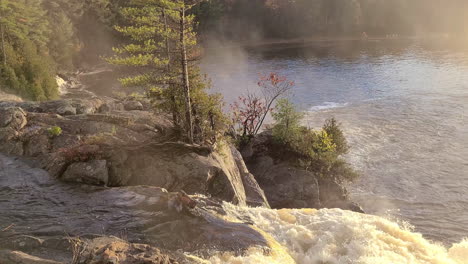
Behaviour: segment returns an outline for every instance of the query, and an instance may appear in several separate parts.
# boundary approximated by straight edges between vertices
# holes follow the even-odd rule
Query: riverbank
[[[334,117],[340,122],[351,147],[347,160],[363,175],[355,184],[348,186],[350,196],[360,204],[367,213],[407,222],[426,238],[443,243],[448,246],[463,239],[468,233],[468,188],[467,165],[463,158],[467,155],[468,129],[466,120],[468,83],[468,47],[447,40],[438,42],[408,41],[393,41],[368,44],[345,45],[326,45],[302,47],[284,45],[249,50],[240,55],[232,56],[229,50],[210,55],[204,66],[205,73],[212,75],[214,87],[220,87],[220,92],[234,100],[248,89],[254,92],[259,68],[264,72],[278,71],[294,79],[296,84],[291,93],[291,100],[307,114],[304,125],[317,128],[327,119]]]
[[[464,43],[468,42],[468,39],[460,37],[453,37],[447,34],[439,34],[419,36],[404,36],[396,34],[386,34],[388,35],[348,36],[320,36],[284,39],[269,39],[241,41],[231,41],[227,40],[225,41],[217,39],[209,39],[202,42],[208,50],[216,48],[216,44],[223,43],[223,48],[234,48],[238,47],[243,48],[260,48],[268,46],[283,45],[288,46],[301,46],[299,45],[307,46],[316,44],[331,43],[336,43],[359,42],[365,43],[374,42],[378,42],[409,41],[443,41],[450,40],[456,42]]]
[[[264,159],[262,164],[250,158],[247,167],[240,152],[225,143],[212,148],[176,142],[177,136],[167,116],[152,112],[150,104],[144,99],[103,97],[92,95],[86,98],[71,98],[48,102],[0,102],[0,147],[2,152],[17,155],[11,158],[0,153],[0,210],[7,213],[0,215],[0,261],[11,263],[70,263],[77,251],[83,257],[79,263],[92,263],[112,258],[120,263],[135,264],[144,261],[148,263],[287,263],[308,264],[314,261],[340,261],[347,259],[372,264],[377,260],[385,262],[396,257],[408,258],[406,263],[421,263],[425,259],[438,259],[441,263],[460,264],[457,254],[464,254],[465,244],[458,245],[450,252],[423,239],[421,235],[406,231],[397,224],[381,218],[339,209],[269,209],[269,197],[277,208],[292,207],[324,207],[322,196],[342,198],[344,192],[339,188],[324,188],[319,181],[313,184],[301,183],[296,171],[284,164],[277,164],[273,172],[262,173],[272,158],[254,149],[262,149],[261,144],[252,146],[253,156],[243,152],[244,157],[254,157]],[[255,168],[252,172],[275,176],[276,183],[263,189],[249,169]],[[349,234],[349,244],[362,244],[370,239],[376,247],[350,247],[348,243],[343,243],[342,234]],[[297,236],[290,232],[295,227],[307,229],[305,236]],[[278,203],[278,191],[284,195],[293,194],[284,204]],[[406,244],[407,248],[400,251],[393,250],[395,244],[388,241]],[[383,232],[388,239],[381,240],[373,235]],[[284,192],[299,185],[304,189]],[[311,175],[303,171],[304,178],[311,180]],[[86,97],[90,93],[79,93]]]
[[[60,264],[77,263],[86,264],[112,261],[121,264],[239,264],[307,264],[319,262],[342,263],[348,264],[359,263],[369,264],[380,263],[421,264],[429,263],[450,264],[465,264],[468,253],[468,242],[454,244],[449,250],[425,240],[420,234],[413,233],[396,223],[379,217],[335,209],[295,209],[273,210],[265,208],[240,207],[199,196],[186,197],[182,194],[170,193],[159,188],[142,186],[113,188],[107,188],[65,184],[57,182],[44,171],[30,166],[19,160],[0,154],[0,208],[3,212],[0,216],[0,262],[11,264]],[[193,208],[186,201],[195,201],[197,207]]]
[[[196,263],[195,259],[214,257],[222,253],[234,257],[246,254],[247,250],[261,252],[265,259],[280,258],[280,263],[295,263],[292,259],[279,252],[275,242],[252,226],[248,219],[223,218],[223,204],[227,203],[242,207],[270,207],[264,192],[246,166],[241,154],[229,142],[222,141],[213,146],[188,145],[179,141],[177,131],[166,114],[154,112],[148,99],[134,97],[116,98],[96,95],[75,80],[72,84],[64,85],[64,99],[43,102],[19,101],[0,101],[0,153],[0,197],[9,197],[0,201],[0,210],[7,213],[0,216],[0,235],[1,241],[0,260],[9,263],[67,263],[79,253],[83,263],[92,263],[113,257],[133,260],[119,263],[177,263]],[[316,204],[317,209],[327,205],[326,201],[318,196],[301,204],[305,206]],[[341,187],[326,191],[329,197],[346,198]],[[318,183],[307,188],[319,193],[322,186]],[[177,226],[178,232],[168,234],[166,226]],[[283,183],[282,186],[299,184],[296,180]],[[147,227],[148,221],[157,222],[157,226]],[[146,258],[138,257],[143,248]],[[283,178],[290,174],[285,166]],[[190,255],[179,255],[181,249]],[[59,219],[74,219],[64,223]],[[307,193],[305,189],[294,194]],[[80,217],[73,211],[80,210]],[[45,253],[55,252],[53,257]],[[157,262],[164,258],[168,262]],[[147,210],[143,217],[141,210]],[[154,219],[155,212],[159,218]]]

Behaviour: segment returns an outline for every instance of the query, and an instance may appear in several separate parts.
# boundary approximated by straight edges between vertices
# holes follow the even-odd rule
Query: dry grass
[[[70,244],[72,252],[72,260],[70,264],[77,264],[82,263],[83,258],[82,260],[84,254],[86,250],[86,243],[79,238],[73,238],[69,237],[68,240]]]

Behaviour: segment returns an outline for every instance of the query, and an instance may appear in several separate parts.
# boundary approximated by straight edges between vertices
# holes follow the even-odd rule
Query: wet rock
[[[92,97],[88,99],[68,99],[37,103],[20,103],[32,112],[27,112],[28,119],[26,124],[5,119],[5,124],[21,124],[17,130],[10,127],[0,129],[0,150],[10,154],[24,155],[38,159],[41,167],[45,169],[54,177],[69,181],[90,184],[115,186],[140,185],[160,186],[174,192],[185,191],[189,194],[206,194],[227,201],[242,205],[259,206],[268,206],[265,196],[253,176],[249,172],[237,150],[222,142],[215,152],[210,147],[206,147],[173,142],[178,136],[169,116],[148,111],[150,104],[144,100],[127,100],[127,109],[137,109],[141,111],[122,111],[110,110],[104,113],[99,113],[105,105],[120,102],[115,99]],[[0,104],[0,111],[19,107],[9,102]],[[48,130],[53,127],[59,127],[61,131],[60,135],[52,135]],[[79,149],[91,145],[100,147],[94,152]],[[72,108],[77,110],[69,112],[61,110]],[[130,107],[129,102],[136,103],[135,107]]]
[[[355,212],[364,213],[364,211],[360,205],[349,200],[348,192],[346,188],[341,184],[337,183],[334,179],[327,179],[319,178],[320,190],[320,199],[322,202],[324,208],[340,208],[346,210],[350,210]]]
[[[223,159],[208,149],[200,147],[196,147],[181,143],[165,143],[161,144],[154,143],[141,146],[129,148],[120,148],[116,149],[110,148],[104,152],[110,154],[109,158],[110,164],[110,186],[143,185],[158,186],[173,191],[178,191],[183,190],[190,194],[201,193],[205,193],[207,189],[207,182],[211,176],[215,175],[216,179],[222,182],[224,191],[222,194],[227,201],[236,200],[239,202],[246,202],[244,197],[237,197],[243,194],[243,186],[231,182],[229,178],[233,176],[223,166],[219,161]]]
[[[109,176],[109,182],[110,186],[143,185],[158,186],[175,192],[183,190],[190,194],[207,194],[220,199],[242,205],[262,206],[269,206],[256,182],[248,172],[239,159],[236,163],[232,150],[229,146],[221,147],[215,151],[202,147],[198,147],[181,143],[167,143],[159,144],[153,143],[131,148],[109,148],[103,152],[109,154],[110,167]],[[248,194],[245,188],[244,181],[247,185]]]
[[[92,240],[87,247],[89,252],[87,252],[85,258],[89,264],[139,264],[143,263],[148,264],[177,264],[178,262],[167,254],[162,253],[160,249],[143,244],[135,244],[113,237],[104,237]]]
[[[11,264],[66,264],[63,262],[58,262],[53,260],[49,260],[30,255],[20,251],[16,251],[0,250],[0,263]]]
[[[271,132],[267,131],[260,134],[248,144],[242,148],[241,152],[246,162],[248,168],[263,189],[270,205],[273,208],[339,208],[358,212],[362,212],[359,206],[350,201],[345,187],[332,179],[322,179],[311,172],[300,168],[294,165],[294,161],[288,160],[288,157],[284,157],[273,150]]]
[[[173,193],[161,188],[145,186],[135,186],[116,188],[105,188],[92,186],[63,184],[48,176],[45,171],[32,168],[25,163],[0,154],[0,196],[0,203],[3,209],[0,219],[1,229],[15,223],[12,227],[0,234],[0,242],[11,242],[11,246],[0,244],[1,249],[18,250],[36,257],[71,263],[72,252],[82,252],[84,263],[88,263],[84,248],[88,248],[97,261],[113,256],[122,257],[138,256],[142,251],[149,254],[137,260],[163,260],[175,260],[181,263],[195,263],[180,252],[187,252],[191,255],[208,256],[214,252],[228,252],[241,255],[252,248],[256,248],[267,251],[269,247],[268,239],[249,224],[249,218],[229,220],[222,216],[226,214],[221,201],[203,196],[189,196],[181,192]],[[109,237],[109,242],[101,242],[99,247],[82,247],[92,243],[102,236]],[[116,242],[123,242],[128,249],[114,250],[109,246]],[[16,248],[21,242],[25,242],[26,247]],[[124,242],[111,236],[123,237]],[[24,234],[35,237],[30,238],[20,234]],[[137,253],[134,249],[142,250]]]
[[[321,202],[319,194],[320,190],[317,180],[313,174],[305,170],[299,169],[292,166],[287,163],[282,163],[274,164],[272,157],[263,157],[250,161],[251,166],[250,170],[254,174],[260,185],[265,192],[268,201],[273,208],[321,208]]]
[[[72,242],[69,237],[50,237],[52,238],[48,238],[44,239],[42,243],[41,242],[41,247],[46,248],[49,250],[71,250],[72,248]]]
[[[21,235],[10,239],[1,241],[0,243],[0,247],[2,248],[6,248],[14,250],[24,250],[39,247],[42,245],[43,241],[42,239],[36,237],[25,235]]]
[[[107,164],[107,160],[93,160],[86,162],[77,162],[70,165],[63,174],[61,179],[68,182],[73,182],[90,184],[97,185],[107,185],[109,180]]]
[[[246,201],[247,205],[254,207],[265,207],[269,208],[270,206],[264,192],[256,180],[253,174],[249,172],[240,152],[235,148],[231,145],[231,151],[237,167],[241,176],[242,182],[243,183],[246,195]]]

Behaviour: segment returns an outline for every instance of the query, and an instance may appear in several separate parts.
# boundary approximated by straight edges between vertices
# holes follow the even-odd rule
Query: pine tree
[[[48,44],[49,53],[60,68],[65,70],[73,68],[73,58],[76,42],[75,30],[72,22],[65,9],[69,6],[64,4],[63,0],[49,0],[44,2],[44,7],[47,12],[47,15],[51,29],[51,33]]]
[[[196,35],[193,30],[194,16],[186,13],[199,1],[175,0],[133,0],[128,7],[122,9],[121,14],[127,24],[123,26],[117,26],[116,29],[130,39],[130,43],[118,48],[113,48],[117,56],[107,59],[110,63],[134,68],[133,71],[139,73],[121,79],[122,85],[143,87],[151,94],[160,96],[162,100],[160,106],[173,113],[173,122],[184,130],[190,143],[194,143],[195,137],[202,138],[205,130],[203,129],[207,116],[201,117],[202,113],[219,116],[220,111],[202,111],[208,99],[214,110],[215,105],[219,106],[219,101],[209,96],[202,100],[205,95],[202,91],[207,87],[196,66],[189,62],[195,59],[198,52],[197,47]],[[197,97],[199,105],[194,105],[193,102]],[[194,94],[193,88],[197,90]]]
[[[49,31],[50,31],[45,11],[42,7],[42,0],[2,0],[0,3],[0,23],[3,29],[5,37],[12,39],[10,40],[25,39],[32,40],[39,48],[45,48],[48,41]]]
[[[1,78],[0,83],[2,87],[13,91],[25,97],[35,100],[44,100],[54,98],[58,95],[57,85],[54,76],[55,70],[53,66],[53,62],[49,59],[47,45],[50,34],[50,29],[47,18],[45,17],[46,13],[42,6],[42,0],[2,0],[0,3],[0,31],[2,54]]]

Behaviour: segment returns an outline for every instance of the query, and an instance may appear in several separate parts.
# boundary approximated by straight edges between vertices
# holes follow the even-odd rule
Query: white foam
[[[328,102],[324,102],[322,105],[314,106],[309,109],[310,112],[314,112],[326,110],[336,108],[344,107],[348,105],[348,103],[344,103]]]
[[[415,233],[396,223],[381,217],[334,209],[315,210],[311,209],[283,210],[273,210],[262,208],[240,208],[226,203],[225,208],[231,215],[248,216],[255,222],[255,226],[271,236],[281,245],[297,264],[320,264],[324,263],[335,264],[430,264],[468,264],[468,239],[454,246],[448,250],[440,245],[431,242],[423,238],[421,234]],[[225,254],[211,258],[208,263],[286,263],[269,256],[263,256],[258,250],[241,257],[228,256]]]
[[[59,94],[62,95],[66,94],[67,92],[67,87],[68,85],[66,81],[62,78],[58,76],[55,77],[56,81],[56,82],[58,86]]]

